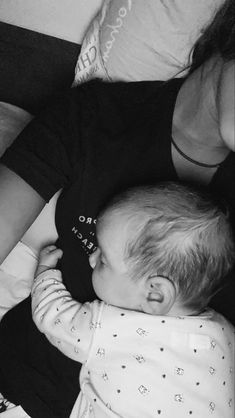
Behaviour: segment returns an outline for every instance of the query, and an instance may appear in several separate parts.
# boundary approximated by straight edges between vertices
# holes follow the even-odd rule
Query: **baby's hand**
[[[62,250],[58,248],[54,245],[48,245],[48,246],[42,249],[40,253],[39,258],[38,266],[36,272],[36,276],[41,273],[49,269],[54,268],[56,267],[58,260],[62,257],[63,253]]]

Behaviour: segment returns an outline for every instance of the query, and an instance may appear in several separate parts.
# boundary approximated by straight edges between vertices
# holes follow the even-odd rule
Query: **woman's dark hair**
[[[190,66],[189,73],[190,74],[194,71],[206,61],[214,55],[219,54],[225,61],[229,61],[235,58],[235,0],[225,0],[224,4],[219,9],[210,23],[205,29],[193,47],[192,58],[192,62]]]

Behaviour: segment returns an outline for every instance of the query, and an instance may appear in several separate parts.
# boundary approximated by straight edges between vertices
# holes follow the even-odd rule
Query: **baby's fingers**
[[[58,259],[60,259],[61,258],[63,254],[62,250],[58,248],[54,245],[50,245],[46,247],[41,251],[39,259],[39,264],[41,264],[45,265],[49,267],[54,267],[57,263]]]

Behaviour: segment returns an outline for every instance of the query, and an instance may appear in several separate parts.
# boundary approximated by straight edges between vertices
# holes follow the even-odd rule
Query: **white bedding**
[[[18,303],[29,295],[34,272],[36,266],[37,260],[37,256],[33,250],[22,242],[19,242],[5,260],[0,267],[0,318],[13,306]]]
[[[185,73],[184,68],[189,64],[189,56],[191,49],[210,19],[224,0],[104,0],[101,10],[91,23],[83,40],[82,48],[76,65],[74,85],[93,77],[98,77],[114,81],[121,80],[130,81],[153,80],[165,80],[172,77],[182,77]]]

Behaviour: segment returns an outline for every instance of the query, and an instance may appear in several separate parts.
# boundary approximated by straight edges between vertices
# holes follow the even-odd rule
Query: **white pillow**
[[[146,80],[164,80],[172,77],[185,75],[182,70],[188,63],[188,59],[192,46],[202,31],[224,0],[117,0],[104,0],[103,7],[93,20],[84,38],[79,58],[76,65],[74,85],[95,77],[116,81],[117,80],[133,81]]]

